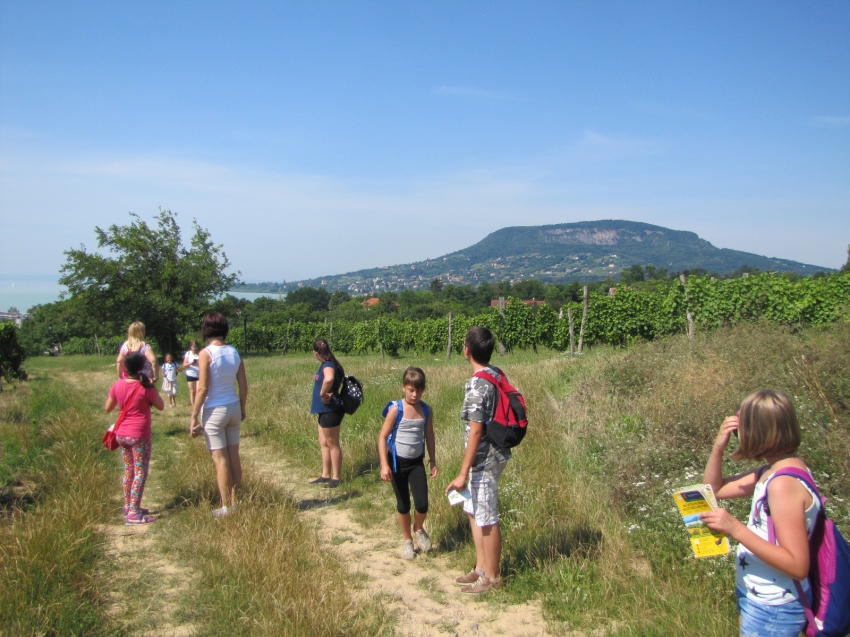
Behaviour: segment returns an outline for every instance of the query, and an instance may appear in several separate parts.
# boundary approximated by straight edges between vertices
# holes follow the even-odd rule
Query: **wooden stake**
[[[449,312],[448,317],[448,340],[446,358],[450,358],[452,351],[452,334],[453,330],[452,321],[453,317],[452,312]]]
[[[687,278],[685,274],[681,274],[680,279],[684,287],[686,307],[686,315],[688,326],[688,334],[689,340],[693,340],[695,336],[695,326],[692,312],[690,308],[689,299],[687,288]]]
[[[585,327],[588,309],[588,287],[584,285],[583,290],[583,303],[582,318],[580,328],[578,351],[579,355],[583,354],[583,338]]]
[[[574,322],[572,309],[568,308],[569,333],[570,337],[570,355],[573,356],[575,355],[575,345]]]
[[[499,310],[501,317],[501,324],[504,328],[505,318],[505,297],[499,297]],[[506,352],[506,349],[501,339],[499,338],[498,351],[501,356],[504,356]]]
[[[286,333],[284,346],[283,350],[283,354],[286,354],[288,350],[288,346],[290,329],[292,322],[292,318],[290,317],[288,321]]]

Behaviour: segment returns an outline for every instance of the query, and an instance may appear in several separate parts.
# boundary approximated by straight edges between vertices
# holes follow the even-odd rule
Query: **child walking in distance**
[[[151,382],[142,372],[147,360],[141,352],[131,352],[123,359],[123,366],[127,377],[114,382],[104,407],[107,412],[112,412],[117,406],[126,413],[116,433],[116,439],[121,448],[125,468],[122,482],[124,499],[124,516],[127,525],[142,525],[154,522],[156,518],[148,515],[148,510],[140,506],[148,473],[151,451],[151,404],[159,410],[164,409],[164,403]]]
[[[435,457],[435,442],[433,424],[433,411],[421,399],[426,387],[426,378],[422,368],[408,367],[403,376],[403,399],[389,403],[384,411],[385,421],[378,439],[379,454],[382,480],[391,482],[396,497],[398,517],[403,536],[402,559],[414,559],[415,552],[413,535],[421,552],[429,552],[433,545],[424,527],[428,507],[428,488],[424,460],[426,445],[429,458],[430,475],[432,479],[439,475]],[[411,490],[413,494],[415,514],[413,522],[413,534],[411,534]]]
[[[811,596],[808,577],[810,562],[809,539],[822,503],[802,480],[791,475],[774,475],[778,471],[791,468],[810,472],[796,452],[802,440],[793,404],[783,392],[772,390],[763,390],[752,394],[743,401],[736,415],[727,417],[722,424],[705,469],[704,481],[712,486],[719,499],[752,497],[751,511],[746,526],[721,508],[700,515],[709,528],[723,532],[739,543],[736,567],[736,589],[742,637],[797,637],[807,622],[801,595]],[[767,464],[757,469],[726,478],[722,474],[723,456],[733,434],[739,437],[739,447],[731,456],[737,460],[762,460]],[[769,541],[768,510],[775,530],[775,543]]]
[[[180,366],[173,362],[173,358],[171,354],[166,354],[165,358],[165,362],[162,367],[163,378],[161,390],[168,396],[169,404],[172,408],[176,406],[177,380],[177,375],[180,370]]]
[[[497,508],[499,480],[511,456],[510,450],[496,447],[485,438],[485,425],[493,418],[498,395],[496,387],[487,380],[473,376],[467,381],[461,419],[465,422],[466,434],[466,448],[459,475],[447,486],[446,495],[452,490],[462,491],[468,486],[472,497],[464,503],[464,510],[469,518],[476,554],[476,565],[468,574],[457,578],[456,583],[465,586],[460,591],[469,594],[486,593],[502,586],[500,563],[502,542]],[[474,373],[483,370],[497,379],[501,376],[500,370],[489,364],[496,340],[491,331],[483,327],[470,327],[464,342],[464,354]]]

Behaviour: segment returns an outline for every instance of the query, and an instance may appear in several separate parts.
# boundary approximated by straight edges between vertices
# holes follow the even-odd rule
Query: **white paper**
[[[452,490],[448,493],[448,497],[451,507],[462,503],[467,500],[471,499],[471,494],[468,488],[464,488],[462,491]]]

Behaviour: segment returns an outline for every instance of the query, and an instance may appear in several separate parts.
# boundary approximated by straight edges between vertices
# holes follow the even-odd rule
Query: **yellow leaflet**
[[[699,519],[699,513],[710,511],[717,507],[717,502],[710,485],[693,485],[675,490],[673,497],[688,532],[694,555],[698,558],[708,557],[727,554],[730,550],[728,538],[723,533],[712,531]]]

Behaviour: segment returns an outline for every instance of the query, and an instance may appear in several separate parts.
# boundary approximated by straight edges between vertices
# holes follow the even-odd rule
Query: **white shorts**
[[[203,409],[203,428],[207,449],[211,451],[239,445],[241,425],[241,403],[237,401],[226,405]]]
[[[170,381],[163,377],[161,388],[162,392],[169,396],[175,396],[177,393],[177,383]]]
[[[464,511],[474,517],[476,524],[480,527],[491,526],[499,523],[498,508],[498,485],[500,477],[507,464],[508,460],[499,455],[498,457],[490,457],[483,467],[471,469],[468,486],[472,497],[464,503]]]

